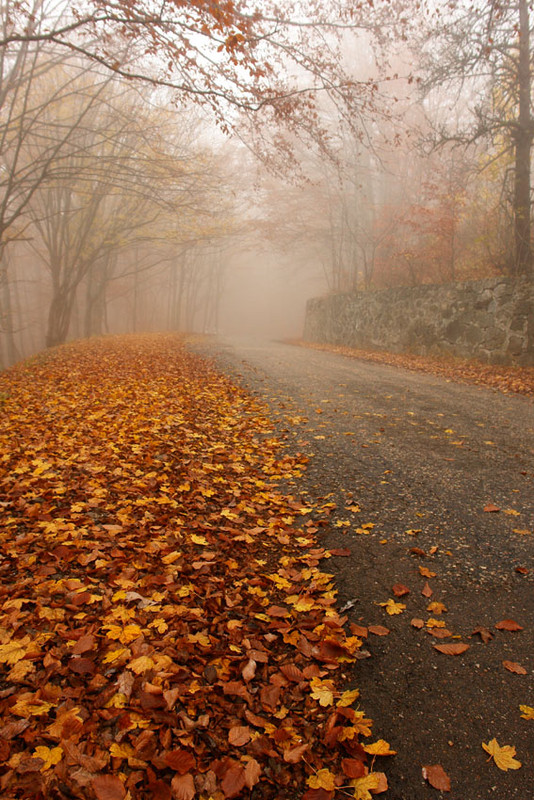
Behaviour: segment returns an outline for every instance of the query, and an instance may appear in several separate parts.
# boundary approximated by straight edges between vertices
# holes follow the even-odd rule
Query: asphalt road
[[[333,557],[323,568],[336,573],[340,607],[350,604],[349,621],[360,626],[379,625],[390,629],[387,635],[369,634],[365,644],[372,657],[359,661],[347,677],[349,687],[360,687],[363,708],[374,721],[374,736],[386,739],[398,755],[379,759],[391,785],[385,800],[424,800],[441,796],[457,800],[532,800],[534,796],[534,721],[521,718],[520,704],[534,706],[534,408],[532,401],[409,371],[284,344],[223,340],[202,346],[222,368],[268,404],[280,434],[286,438],[288,448],[311,456],[306,476],[295,490],[317,502],[335,502],[336,509],[320,536],[324,545],[350,548],[351,558]],[[495,738],[499,745],[515,745],[521,769],[500,771],[481,746]],[[440,764],[451,779],[451,792],[442,795],[423,779],[422,766]],[[433,645],[467,643],[470,648],[458,656],[439,653]],[[435,626],[413,627],[412,618],[426,622],[433,618],[452,635],[437,639]],[[400,614],[389,615],[383,605],[389,598],[406,606]],[[499,630],[494,626],[504,620],[514,620],[522,630]],[[398,598],[391,587],[402,583],[410,592]],[[443,603],[447,610],[429,609],[431,602]],[[511,671],[502,662],[520,665],[521,671]],[[472,633],[482,627],[490,634]]]

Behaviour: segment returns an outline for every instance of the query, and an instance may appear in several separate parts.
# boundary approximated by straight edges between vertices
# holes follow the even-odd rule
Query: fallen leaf
[[[172,794],[173,800],[193,800],[196,792],[193,776],[190,773],[182,775],[175,775],[172,780],[171,783]]]
[[[451,655],[459,655],[465,652],[470,646],[469,644],[461,643],[453,643],[449,644],[434,644],[433,648],[444,654]]]
[[[449,777],[441,765],[431,765],[427,766],[423,766],[422,769],[423,778],[428,781],[431,786],[439,791],[448,792],[451,790],[451,785]]]
[[[395,755],[397,751],[392,750],[388,742],[382,739],[380,739],[376,742],[369,745],[363,745],[364,751],[372,755],[384,756],[389,755]]]
[[[472,631],[471,636],[478,635],[480,636],[482,640],[485,644],[489,642],[493,637],[493,635],[489,629],[485,627],[477,627]]]
[[[384,636],[389,635],[390,631],[387,627],[379,625],[369,625],[368,629],[369,633],[380,636]],[[393,612],[388,612],[391,613]]]
[[[424,620],[423,620],[419,618],[412,618],[411,622],[411,626],[417,629],[421,629],[425,626]]]
[[[334,774],[325,768],[319,770],[307,779],[307,785],[313,789],[323,789],[327,791],[335,791],[335,774]]]
[[[233,746],[239,747],[243,746],[249,742],[251,737],[251,732],[249,726],[235,726],[229,729],[228,738],[229,743]]]
[[[507,670],[513,673],[523,675],[527,674],[527,670],[518,663],[507,660],[503,660],[502,664]]]
[[[436,577],[436,573],[423,566],[419,566],[419,571],[422,576],[427,578],[431,578]]]
[[[512,619],[505,619],[495,624],[495,628],[499,630],[504,630],[514,632],[523,630],[522,626]]]
[[[520,761],[514,758],[516,751],[515,747],[508,745],[500,746],[494,737],[488,744],[482,742],[482,747],[493,759],[498,768],[504,771],[511,769],[518,769],[522,766]]]
[[[531,707],[527,705],[520,705],[519,707],[522,713],[521,716],[523,719],[530,720],[534,720],[534,707]]]
[[[400,614],[405,610],[406,606],[405,604],[399,603],[390,598],[387,602],[377,604],[385,608],[386,612],[390,615],[396,615]]]
[[[429,598],[433,595],[433,591],[428,582],[429,581],[426,581],[421,591],[421,593],[424,597]]]
[[[93,779],[91,784],[97,798],[97,800],[123,800],[126,796],[126,790],[124,785],[118,777],[110,775],[100,775]]]
[[[410,589],[402,583],[398,583],[393,585],[392,590],[396,597],[401,597],[410,593]]]
[[[499,512],[500,508],[493,504],[488,504],[483,508],[484,512],[493,513]]]

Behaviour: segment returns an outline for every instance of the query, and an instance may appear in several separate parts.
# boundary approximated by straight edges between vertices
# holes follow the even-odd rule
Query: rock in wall
[[[530,279],[515,279],[499,277],[478,281],[329,295],[308,300],[303,338],[312,342],[336,344],[351,347],[430,355],[448,354],[498,364],[534,365],[534,281]]]

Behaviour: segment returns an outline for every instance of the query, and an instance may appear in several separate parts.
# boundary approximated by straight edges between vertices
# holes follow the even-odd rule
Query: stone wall
[[[304,338],[312,342],[336,344],[352,347],[430,355],[446,354],[500,364],[534,365],[534,280],[500,278],[441,285],[430,285],[331,295],[310,300],[307,305]]]

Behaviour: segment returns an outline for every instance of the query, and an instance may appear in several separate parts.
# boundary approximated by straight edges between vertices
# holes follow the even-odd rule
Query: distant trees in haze
[[[327,289],[341,291],[475,278],[490,274],[532,275],[530,164],[534,128],[531,109],[531,10],[526,0],[476,2],[457,0],[443,8],[409,0],[300,4],[240,3],[160,3],[94,0],[79,5],[53,0],[0,3],[0,330],[4,365],[26,353],[76,336],[150,327],[217,329],[219,304],[231,247],[247,249],[276,246],[285,262],[322,273]]]

